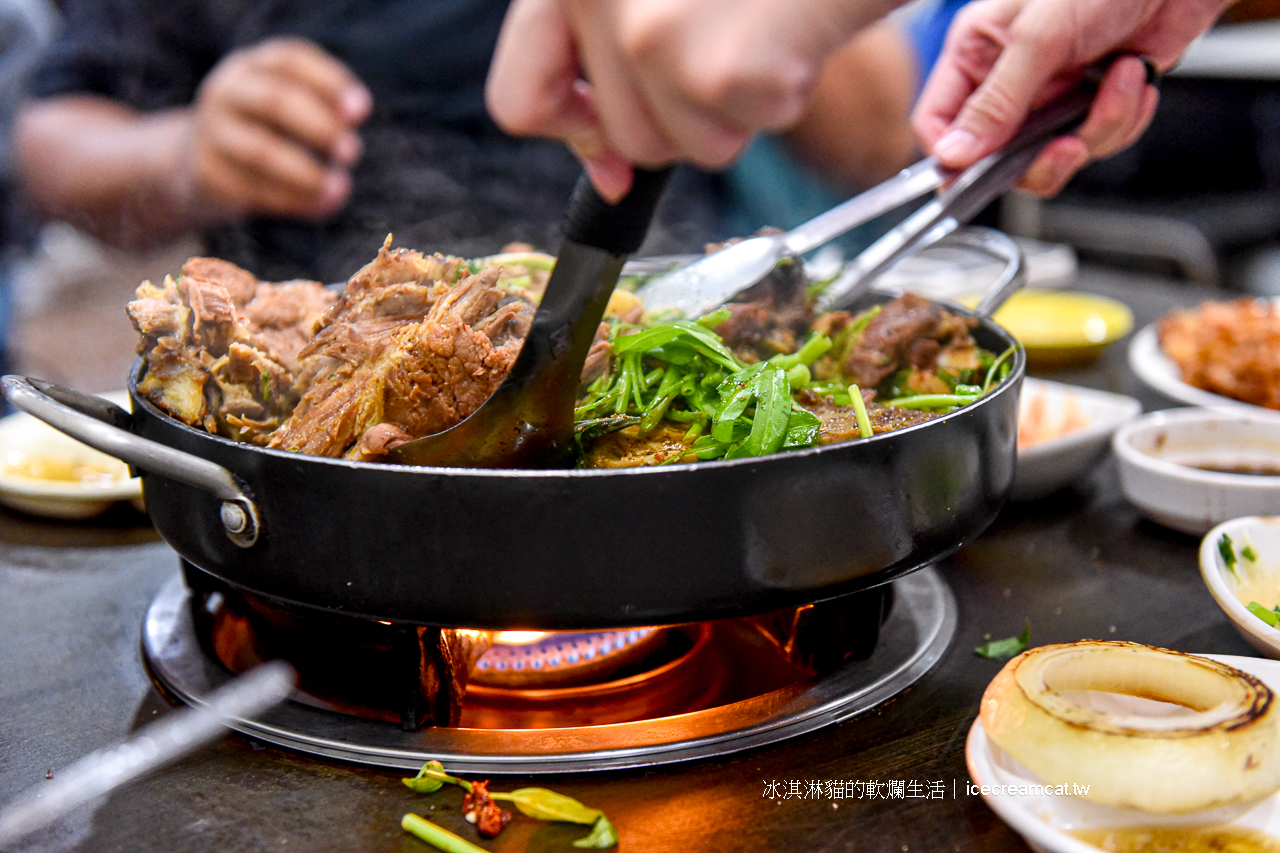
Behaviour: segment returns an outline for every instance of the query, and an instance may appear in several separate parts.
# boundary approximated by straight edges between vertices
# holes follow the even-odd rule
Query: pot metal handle
[[[1024,254],[1015,240],[1003,232],[982,226],[970,225],[952,232],[942,239],[938,244],[967,248],[987,255],[1006,264],[1000,276],[983,294],[974,310],[980,316],[989,317],[1017,290],[1025,286],[1027,275]]]
[[[232,473],[220,465],[136,435],[131,431],[132,415],[112,402],[43,381],[15,375],[8,375],[0,379],[0,387],[9,401],[16,407],[88,446],[121,460],[138,469],[158,474],[202,490],[221,500],[220,520],[228,536],[236,545],[246,548],[254,544],[260,532],[260,518],[256,506]]]

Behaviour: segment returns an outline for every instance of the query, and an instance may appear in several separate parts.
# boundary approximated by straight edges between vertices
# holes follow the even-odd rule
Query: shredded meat
[[[915,294],[907,293],[884,306],[879,313],[866,327],[857,343],[851,348],[843,364],[844,373],[861,387],[875,387],[900,369],[909,368],[921,373],[932,373],[944,357],[953,362],[963,361],[962,352],[971,358],[976,348],[969,333],[977,321],[950,313],[939,305]]]
[[[602,322],[598,328],[587,355],[580,379],[583,384],[589,383],[609,371],[613,349],[608,337],[610,326],[607,322]]]
[[[741,294],[738,300],[725,306],[731,316],[713,329],[738,356],[749,362],[766,359],[776,354],[794,352],[813,320],[811,304],[807,297],[802,265],[796,263],[785,263],[779,265],[765,278]]]
[[[295,375],[299,368],[299,355],[311,338],[313,324],[335,301],[332,293],[325,288],[318,287],[312,282],[288,282],[277,284],[260,284],[254,297],[242,306],[241,311],[248,329],[260,346]]]
[[[243,307],[256,296],[259,282],[256,276],[232,263],[216,258],[194,257],[185,262],[180,272],[185,277],[190,277],[220,284],[226,291],[229,297],[237,307]]]
[[[313,378],[292,417],[274,434],[268,446],[315,455],[340,456],[361,460],[377,458],[389,449],[385,429],[363,442],[365,431],[386,423],[396,427],[395,441],[436,433],[456,424],[480,406],[503,379],[517,355],[522,341],[510,336],[498,347],[479,323],[493,312],[505,294],[497,285],[498,271],[491,267],[435,294],[426,315],[415,321],[405,316],[399,298],[390,304],[392,317],[378,316],[376,303],[363,296],[352,302],[363,321],[341,322],[341,311],[305,351],[306,360],[332,366],[327,372],[308,369]],[[396,284],[391,289],[399,297],[410,292]]]

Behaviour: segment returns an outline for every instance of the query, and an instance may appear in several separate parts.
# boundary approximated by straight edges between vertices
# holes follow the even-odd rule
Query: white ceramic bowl
[[[1108,450],[1110,438],[1117,428],[1141,414],[1141,404],[1132,397],[1027,377],[1023,383],[1020,402],[1020,438],[1012,500],[1028,500],[1045,496],[1066,486],[1088,472]],[[1030,427],[1039,427],[1052,437],[1028,444],[1023,441]]]
[[[1205,470],[1206,466],[1222,469],[1251,468],[1280,472],[1280,416],[1236,410],[1191,408],[1156,412],[1140,417],[1117,430],[1112,442],[1118,460],[1121,489],[1128,499],[1152,520],[1179,531],[1199,535],[1222,522],[1242,516],[1280,514],[1280,475],[1264,475]]]
[[[1211,594],[1244,639],[1268,657],[1280,659],[1280,629],[1271,626],[1248,610],[1248,604],[1254,600],[1269,610],[1280,603],[1280,516],[1249,516],[1230,520],[1214,527],[1202,540],[1199,557],[1202,576]],[[1234,563],[1230,567],[1225,552],[1234,554]]]
[[[33,515],[69,520],[86,519],[100,514],[118,502],[127,501],[142,509],[141,480],[129,477],[128,465],[80,443],[27,414],[20,413],[0,419],[0,504]],[[126,408],[130,405],[126,391],[101,395]],[[68,476],[73,469],[88,474],[86,478]]]

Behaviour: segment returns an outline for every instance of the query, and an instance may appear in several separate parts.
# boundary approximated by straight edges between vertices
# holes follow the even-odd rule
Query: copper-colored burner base
[[[764,617],[724,620],[669,627],[642,658],[592,684],[540,689],[517,689],[472,683],[466,692],[456,725],[472,729],[536,729],[632,722],[704,710],[759,696],[814,677],[813,655],[797,658],[793,636],[783,643],[776,635],[780,621],[794,632],[804,608]],[[300,673],[294,700],[314,707],[415,728],[404,720],[402,699],[405,694],[404,635],[414,627],[280,608],[223,586],[199,572],[187,571],[188,585],[193,587],[192,606],[202,643],[226,668],[238,674],[269,658],[284,658]],[[889,599],[881,592],[869,597],[865,593],[854,611],[870,624],[849,635],[847,617],[837,620],[844,646],[834,660],[870,655]]]

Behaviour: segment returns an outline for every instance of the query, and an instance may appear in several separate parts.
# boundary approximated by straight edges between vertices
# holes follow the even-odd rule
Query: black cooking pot
[[[389,621],[484,628],[579,629],[674,623],[774,610],[873,587],[945,557],[973,539],[993,520],[1011,488],[1015,467],[1018,400],[1026,354],[1018,347],[1009,378],[979,401],[933,421],[846,443],[755,458],[616,470],[496,470],[417,468],[306,456],[238,443],[189,427],[157,409],[137,392],[140,362],[128,382],[133,414],[97,398],[16,376],[4,377],[4,392],[16,406],[84,442],[130,463],[142,477],[148,511],[161,536],[189,563],[235,586],[280,602]],[[1007,332],[979,316],[974,338],[986,349],[999,352],[1016,344]]]

